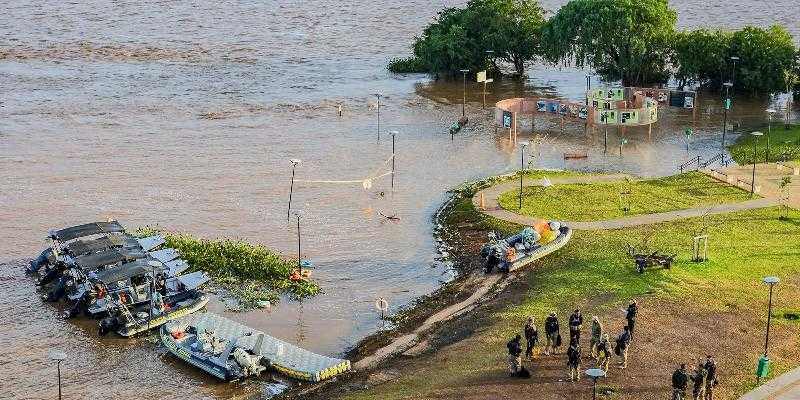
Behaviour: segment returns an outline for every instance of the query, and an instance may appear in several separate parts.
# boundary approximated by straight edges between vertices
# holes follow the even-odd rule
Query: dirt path
[[[388,345],[377,350],[371,355],[360,360],[353,365],[354,370],[362,370],[371,368],[376,366],[382,361],[392,356],[406,351],[419,344],[421,337],[438,323],[446,321],[473,309],[484,296],[488,294],[492,287],[499,282],[505,276],[497,274],[484,277],[482,271],[476,271],[470,279],[480,280],[479,285],[473,294],[463,301],[445,308],[429,317],[418,327],[412,332],[396,339]]]
[[[770,207],[780,204],[778,196],[770,196],[742,202],[701,207],[658,213],[637,215],[606,220],[581,222],[575,221],[563,221],[564,224],[578,230],[604,230],[646,225],[700,216],[735,212],[752,209]],[[498,199],[501,194],[519,188],[519,181],[508,181],[477,192],[472,200],[477,209],[481,209],[481,196],[483,196],[483,212],[495,218],[523,225],[532,226],[543,218],[522,215],[503,209],[500,205]],[[618,182],[629,176],[622,174],[612,175],[595,175],[559,178],[550,179],[550,184],[597,183]],[[523,186],[543,186],[546,182],[542,179],[523,180]],[[800,200],[800,191],[796,197]]]

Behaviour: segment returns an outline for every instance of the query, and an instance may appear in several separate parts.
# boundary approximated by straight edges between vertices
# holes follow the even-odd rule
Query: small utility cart
[[[637,272],[643,273],[646,268],[662,267],[660,268],[670,269],[676,255],[672,255],[662,254],[657,250],[651,253],[647,253],[637,252],[633,246],[628,246],[629,255],[634,259]]]

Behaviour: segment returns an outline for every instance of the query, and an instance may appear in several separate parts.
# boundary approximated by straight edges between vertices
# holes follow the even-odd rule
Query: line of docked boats
[[[160,327],[160,339],[170,353],[222,380],[235,380],[258,375],[269,367],[295,378],[310,381],[319,381],[351,369],[349,361],[315,354],[211,313],[196,313],[205,307],[210,298],[200,288],[211,279],[204,271],[189,272],[190,266],[175,249],[165,247],[165,239],[161,236],[137,237],[131,234],[117,221],[89,223],[51,231],[47,235],[52,244],[29,263],[28,272],[36,277],[36,283],[42,290],[42,299],[48,302],[68,302],[65,318],[72,318],[82,314],[99,320],[98,329],[101,336],[112,331],[127,338]]]

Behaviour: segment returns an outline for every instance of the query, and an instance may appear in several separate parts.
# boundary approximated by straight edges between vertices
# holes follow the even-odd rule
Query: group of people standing
[[[717,377],[717,367],[716,362],[711,355],[707,355],[705,360],[699,359],[694,371],[690,375],[687,370],[686,364],[682,364],[672,375],[672,387],[673,389],[672,400],[682,400],[686,399],[686,392],[690,380],[693,384],[692,400],[713,400],[713,390],[718,382]]]
[[[591,322],[590,357],[594,360],[596,368],[601,368],[607,372],[613,354],[619,357],[619,368],[623,369],[627,367],[630,344],[633,339],[638,307],[636,300],[632,300],[625,310],[626,323],[612,346],[608,334],[597,316],[593,316]],[[569,337],[569,343],[566,351],[570,382],[580,380],[581,374],[580,370],[582,359],[582,352],[580,343],[581,333],[584,322],[584,317],[579,309],[575,309],[568,319]],[[562,346],[562,338],[558,316],[554,311],[545,319],[544,328],[544,354],[548,356],[558,354]],[[507,343],[509,370],[512,376],[527,377],[529,373],[522,364],[522,336],[518,334]],[[534,318],[529,317],[523,331],[526,342],[525,353],[525,358],[532,361],[538,354],[537,347],[540,343],[539,334]]]

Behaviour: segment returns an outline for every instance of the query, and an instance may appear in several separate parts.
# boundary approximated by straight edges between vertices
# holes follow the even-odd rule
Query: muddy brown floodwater
[[[291,158],[301,158],[298,180],[361,180],[384,172],[392,148],[387,131],[397,130],[397,174],[393,191],[386,176],[365,190],[361,183],[298,183],[294,203],[306,212],[302,223],[303,257],[313,260],[324,294],[301,304],[284,301],[272,310],[233,314],[228,316],[315,351],[335,355],[381,327],[373,305],[378,296],[386,297],[393,310],[432,290],[453,274],[437,261],[431,217],[450,188],[466,180],[517,169],[518,155],[503,133],[495,135],[474,84],[469,86],[467,110],[471,125],[452,141],[445,131],[460,113],[461,84],[431,82],[424,76],[393,76],[384,69],[388,58],[406,55],[411,38],[442,7],[462,4],[456,1],[256,1],[182,2],[138,1],[108,2],[92,0],[67,4],[53,1],[6,2],[0,24],[0,348],[4,349],[0,396],[4,399],[54,398],[55,368],[46,358],[48,348],[64,349],[70,358],[62,365],[66,398],[146,397],[153,398],[226,398],[262,392],[264,383],[221,384],[160,353],[151,339],[99,338],[91,321],[67,322],[59,318],[59,309],[39,302],[31,279],[22,272],[25,262],[45,245],[46,229],[114,216],[131,228],[151,224],[210,237],[234,236],[265,244],[288,254],[295,253],[295,232],[285,220]],[[642,175],[669,175],[687,155],[681,132],[690,122],[687,111],[666,111],[650,139],[643,131],[630,130],[622,157],[615,152],[619,137],[610,132],[610,155],[602,155],[603,135],[585,136],[582,124],[568,124],[565,134],[552,130],[536,155],[534,166],[620,170]],[[784,23],[797,38],[800,13],[792,1],[775,1],[768,8],[754,0],[697,2],[673,1],[682,27]],[[519,94],[582,98],[584,71],[535,66],[524,84],[504,83],[491,89],[490,101]],[[719,151],[720,112],[716,100],[702,99],[690,155],[712,155]],[[768,99],[738,99],[731,119],[747,125],[760,123]],[[373,93],[382,93],[381,136],[378,141]],[[564,163],[563,152],[588,150],[589,160]],[[400,222],[386,222],[377,212],[399,215]],[[344,105],[344,117],[335,116],[338,103]],[[215,302],[208,308],[222,312],[224,306]],[[545,1],[554,10],[562,1]]]

